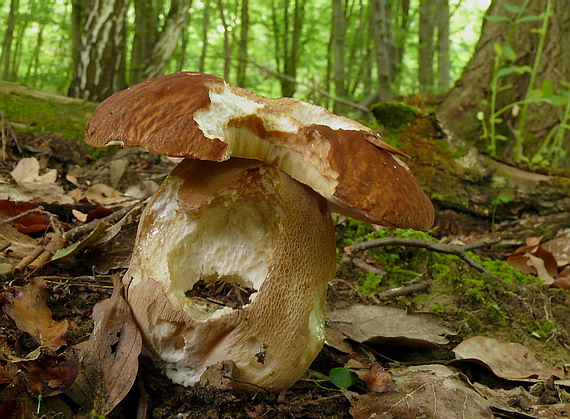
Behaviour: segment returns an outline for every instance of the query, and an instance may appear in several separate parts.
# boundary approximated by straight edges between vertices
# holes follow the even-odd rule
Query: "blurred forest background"
[[[439,115],[444,127],[493,155],[501,155],[514,161],[540,166],[567,166],[570,59],[566,52],[570,37],[566,1],[558,0],[306,0],[8,0],[0,5],[0,22],[4,28],[0,72],[3,79],[46,91],[92,101],[99,101],[124,88],[148,78],[178,71],[198,71],[216,74],[235,84],[269,97],[292,96],[329,108],[334,112],[364,119],[375,103],[419,95],[413,103],[439,105]],[[447,93],[442,103],[438,98]],[[459,80],[455,90],[449,90]]]

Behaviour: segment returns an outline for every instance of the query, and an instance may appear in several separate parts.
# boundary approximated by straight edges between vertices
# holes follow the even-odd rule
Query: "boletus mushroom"
[[[362,124],[331,113],[324,109],[292,98],[269,99],[227,83],[219,77],[198,73],[178,73],[148,80],[116,94],[101,103],[86,126],[86,140],[93,146],[138,146],[155,153],[184,158],[156,192],[142,214],[130,267],[123,279],[127,287],[127,298],[143,336],[145,347],[172,380],[187,386],[196,383],[207,366],[228,360],[236,363],[239,381],[278,391],[287,388],[300,378],[319,351],[324,341],[324,304],[328,281],[334,277],[336,263],[334,232],[329,210],[365,221],[388,226],[421,229],[432,227],[434,212],[430,201],[397,155],[403,155]],[[221,284],[230,283],[243,304],[232,308],[197,292],[197,288]]]

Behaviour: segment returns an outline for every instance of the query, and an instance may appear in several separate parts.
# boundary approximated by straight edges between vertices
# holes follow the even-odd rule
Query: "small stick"
[[[13,243],[9,242],[5,244],[0,247],[0,252],[3,252],[9,248],[12,244]]]
[[[22,259],[13,269],[13,274],[20,274],[25,268],[42,254],[45,249],[44,246],[39,246],[34,249],[30,255]]]
[[[491,273],[472,259],[466,252],[466,248],[468,250],[489,245],[489,242],[480,243],[462,246],[455,246],[422,240],[406,239],[395,237],[388,237],[386,238],[371,240],[349,246],[344,249],[347,254],[352,254],[355,252],[383,246],[395,245],[424,248],[440,253],[451,254],[458,256],[465,262],[477,271],[481,273],[493,274]]]
[[[429,287],[429,282],[421,282],[419,283],[413,284],[405,286],[394,288],[376,294],[377,297],[382,298],[392,298],[400,296],[407,295],[422,291]]]
[[[55,217],[55,215],[48,212],[43,209],[43,207],[39,206],[39,207],[31,209],[12,217],[2,220],[2,224],[9,224],[33,214],[38,214],[43,215],[51,221],[52,217]]]
[[[370,272],[376,275],[382,276],[386,275],[386,271],[380,268],[378,268],[369,264],[362,259],[358,258],[353,258],[352,261],[353,265],[358,268],[366,272]]]

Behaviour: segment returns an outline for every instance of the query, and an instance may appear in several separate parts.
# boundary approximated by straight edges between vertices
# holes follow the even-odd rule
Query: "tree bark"
[[[224,79],[229,81],[231,67],[232,51],[230,41],[230,29],[229,24],[225,15],[225,8],[222,0],[217,0],[218,8],[224,32],[223,36],[224,38]]]
[[[204,72],[205,68],[205,63],[207,55],[208,41],[208,37],[210,14],[210,0],[204,0],[203,5],[204,9],[203,10],[202,33],[202,45],[199,63],[199,72]]]
[[[158,35],[157,31],[158,25],[158,16],[156,0],[134,0],[135,15],[134,32],[131,60],[130,83],[132,84],[140,82],[144,79],[144,71],[146,63],[152,53],[153,47],[157,41]]]
[[[341,0],[332,0],[332,20],[331,33],[334,56],[333,77],[333,81],[335,96],[346,98],[345,71],[345,45],[346,23],[346,19],[344,7],[344,2]],[[344,107],[339,102],[335,102],[333,106],[333,112],[338,113],[343,113]]]
[[[169,12],[165,22],[151,53],[150,57],[146,63],[143,73],[144,78],[146,79],[163,75],[167,62],[171,57],[180,37],[183,27],[188,19],[191,0],[172,0]]]
[[[539,35],[534,30],[540,28],[541,21],[531,21],[512,26],[511,21],[484,20],[482,31],[473,56],[467,65],[461,78],[446,96],[438,109],[438,115],[443,126],[459,138],[478,140],[483,132],[481,123],[477,118],[477,113],[482,112],[488,117],[489,108],[483,101],[491,102],[491,85],[495,57],[494,44],[509,45],[516,55],[513,65],[532,67],[536,56]],[[553,84],[555,91],[568,90],[561,82],[570,81],[570,8],[565,0],[552,0],[553,12],[549,20],[547,33],[538,71],[535,86],[540,87],[545,79]],[[529,157],[536,151],[549,131],[562,121],[563,109],[543,103],[531,106],[530,111],[535,116],[526,125],[524,134]],[[518,74],[514,73],[507,77],[502,85],[513,85],[510,89],[504,91],[497,95],[496,110],[525,98],[530,78],[528,73]],[[510,146],[515,140],[516,128],[519,122],[519,114],[515,112],[506,112],[501,115],[503,122],[498,124],[497,130],[509,138],[504,148],[498,151],[509,157]],[[487,16],[506,16],[513,19],[514,15],[503,8],[507,4],[522,7],[525,1],[493,0],[487,12]],[[539,15],[545,11],[547,0],[530,1],[523,16]],[[479,145],[484,148],[487,144],[479,139]],[[501,66],[510,66],[508,62],[502,61]],[[570,165],[567,157],[563,165]],[[566,132],[566,147],[568,147],[568,136]]]
[[[73,97],[89,100],[99,101],[104,99],[118,90],[124,82],[124,74],[121,74],[121,69],[124,65],[124,58],[123,51],[125,47],[125,21],[128,3],[123,0],[101,0],[94,3],[87,16],[81,41],[82,49],[74,72],[75,76],[70,87],[69,94]]]
[[[447,92],[450,87],[450,63],[449,28],[449,0],[438,0],[438,13],[436,17],[437,39],[436,47],[438,62],[438,92],[442,94]]]
[[[372,9],[371,14],[373,18],[373,33],[376,55],[378,86],[378,96],[381,101],[391,101],[393,96],[392,93],[392,82],[397,69],[396,48],[392,27],[391,8],[389,2],[384,2],[380,0],[372,0],[371,5]]]
[[[419,46],[418,47],[418,70],[419,90],[423,93],[432,93],[434,85],[434,72],[433,68],[434,48],[434,36],[435,20],[437,13],[436,0],[425,0],[420,2]]]
[[[1,60],[2,72],[2,80],[10,80],[10,68],[12,48],[13,35],[19,7],[19,0],[11,0],[9,12],[7,20],[6,29],[4,36]]]
[[[246,71],[248,62],[248,47],[249,25],[249,13],[248,9],[249,5],[249,0],[242,0],[241,7],[240,38],[238,48],[237,78],[236,83],[239,86],[245,88],[246,86]]]

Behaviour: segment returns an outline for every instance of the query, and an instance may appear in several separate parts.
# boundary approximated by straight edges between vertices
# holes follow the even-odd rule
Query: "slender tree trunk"
[[[396,70],[396,59],[395,61],[396,50],[391,21],[391,11],[389,3],[379,0],[372,0],[371,5],[371,13],[373,20],[373,37],[375,46],[378,77],[378,93],[380,101],[391,101],[393,96],[391,87],[394,74]]]
[[[177,67],[177,71],[180,72],[184,69],[186,61],[186,54],[188,42],[188,32],[187,28],[183,28],[182,33],[180,45],[180,55],[178,61]]]
[[[399,95],[400,83],[401,85],[399,74],[400,76],[404,53],[407,42],[409,38],[410,6],[410,0],[399,0],[397,6],[396,23],[397,30],[395,34],[396,52],[395,60],[396,72],[393,76],[393,81],[392,85],[394,94]]]
[[[2,68],[2,80],[9,80],[10,76],[10,68],[12,48],[13,35],[19,7],[19,0],[11,0],[10,6],[4,38],[2,52],[1,60]]]
[[[77,71],[79,69],[81,56],[82,44],[81,38],[87,12],[85,7],[84,0],[72,0],[71,5],[71,52],[73,68],[71,86],[78,85],[79,83]],[[71,95],[71,88],[67,95]]]
[[[294,0],[292,21],[291,23],[290,0],[283,0],[282,5],[283,14],[282,25],[279,23],[277,8],[274,1],[272,4],[272,15],[276,47],[276,54],[275,58],[279,72],[289,77],[280,79],[281,89],[282,96],[293,97],[296,90],[296,83],[292,80],[297,77],[298,58],[301,51],[301,42],[304,23],[305,11],[305,0]]]
[[[123,65],[123,49],[125,48],[124,27],[128,3],[123,0],[100,0],[94,3],[87,16],[81,43],[82,47],[78,64],[75,70],[76,75],[70,87],[70,96],[88,100],[98,101],[108,97],[119,89],[122,83],[122,76],[120,72]]]
[[[335,96],[337,97],[346,98],[345,71],[345,45],[346,23],[346,19],[343,1],[341,0],[332,0],[332,24],[331,28],[332,34],[332,41],[334,57],[334,73],[333,80]],[[342,113],[344,108],[343,105],[335,101],[333,105],[333,112],[338,113]]]
[[[217,0],[218,7],[222,24],[224,31],[224,79],[229,81],[231,66],[232,53],[230,41],[230,32],[229,25],[226,18],[225,14],[225,10],[223,0]]]
[[[249,11],[248,13],[249,0],[242,0],[241,9],[240,38],[238,48],[237,80],[237,85],[246,88],[246,74],[248,55],[248,46],[249,24]]]
[[[131,58],[130,82],[131,84],[139,82],[144,79],[144,71],[146,63],[151,54],[158,37],[158,12],[156,0],[134,0],[135,17],[133,42]]]
[[[204,0],[203,5],[204,9],[203,10],[202,33],[202,46],[199,63],[199,71],[204,73],[205,67],[205,63],[207,55],[208,41],[209,28],[210,12],[210,0]]]
[[[438,66],[438,92],[444,94],[450,89],[450,60],[449,37],[449,0],[438,0],[438,13],[436,17],[437,33],[437,42],[436,46],[437,50]]]
[[[420,2],[419,46],[418,51],[419,56],[418,63],[418,75],[420,92],[425,93],[429,93],[433,91],[434,83],[434,72],[433,68],[434,48],[434,35],[435,21],[437,13],[436,0],[424,0]]]
[[[168,15],[158,39],[153,48],[151,55],[146,64],[143,73],[144,78],[151,78],[163,75],[167,62],[171,57],[180,37],[182,30],[188,19],[191,0],[172,0]]]
[[[37,35],[33,53],[29,63],[28,68],[26,74],[24,78],[26,84],[29,80],[31,75],[33,71],[34,79],[37,74],[37,70],[39,65],[39,57],[42,49],[44,25],[40,25]]]

